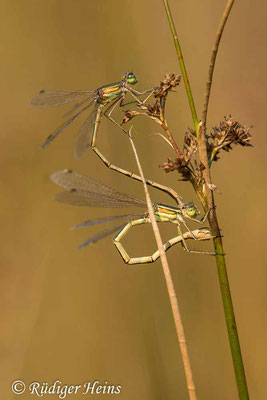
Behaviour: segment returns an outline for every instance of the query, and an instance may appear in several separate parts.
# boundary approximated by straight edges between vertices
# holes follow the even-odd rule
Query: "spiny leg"
[[[155,90],[155,88],[152,88],[147,90],[143,92],[140,92],[136,90],[131,87],[132,88],[127,88],[127,92],[129,92],[139,105],[144,103],[151,97]],[[148,93],[149,93],[147,97],[144,100],[140,101],[137,96],[141,96],[147,93]]]
[[[127,93],[128,92],[133,96],[135,100],[125,103],[123,103],[124,97],[125,99],[125,94],[124,94],[117,99],[110,105],[105,109],[104,115],[112,122],[116,125],[122,130],[126,133],[128,134],[128,130],[127,132],[123,127],[122,129],[122,124],[120,124],[115,120],[111,116],[111,115],[117,106],[121,107],[132,104],[136,103],[140,104],[139,105],[144,103],[150,98],[154,91],[154,89],[151,89],[144,92],[140,92],[134,91],[132,93],[132,87],[131,89],[127,89]],[[135,96],[134,92],[138,93],[138,95],[147,94],[145,93],[149,92],[149,94],[145,99],[141,101]]]
[[[169,221],[176,224],[177,226],[177,230],[181,238],[181,243],[185,251],[198,254],[211,255],[215,255],[215,253],[206,251],[197,251],[189,249],[186,243],[185,239],[190,237],[185,237],[185,235],[190,235],[192,236],[189,238],[196,240],[204,240],[199,238],[195,233],[195,232],[199,233],[199,231],[203,231],[202,232],[206,230],[206,228],[203,228],[199,230],[192,231],[187,225],[183,219],[181,217],[181,221],[187,229],[188,231],[185,233],[187,234],[183,234],[179,221]]]
[[[197,229],[192,232],[186,232],[169,240],[169,241],[164,244],[164,250],[166,251],[173,246],[179,243],[184,247],[185,240],[192,239],[196,238],[197,240],[202,241],[209,240],[213,238],[209,229],[205,228],[199,228],[201,229]],[[191,250],[186,246],[188,252],[205,255],[216,255],[214,254],[216,253],[203,251],[203,252],[199,251],[195,251]],[[159,251],[157,251],[152,255],[153,261],[156,261],[160,256]]]
[[[117,106],[121,107],[132,104],[136,103],[141,104],[143,104],[150,98],[154,91],[154,88],[143,92],[139,92],[131,88],[127,88],[127,92],[130,93],[135,100],[125,103],[123,101],[125,97],[125,94],[124,94],[116,99],[112,104],[107,107],[104,113],[104,114],[108,119],[119,127],[126,133],[129,134],[127,133],[129,132],[122,128],[121,124],[120,124],[115,120],[111,116],[111,115]],[[143,100],[141,101],[135,94],[135,93],[140,96],[144,94],[149,93],[147,97]]]
[[[209,214],[214,207],[211,208],[207,211],[203,217],[204,218],[202,218],[199,220],[196,218],[191,217],[190,219],[196,222],[201,224],[205,222]]]
[[[188,248],[184,238],[183,233],[180,226],[180,223],[177,221],[174,222],[177,224],[177,230],[180,236],[181,236],[182,242],[181,242],[184,249],[186,249],[187,252],[188,250]],[[192,230],[188,231],[192,234],[193,238],[195,238],[193,233],[190,231]]]
[[[124,98],[124,94],[123,96],[121,96],[113,102],[112,103],[112,104],[108,106],[104,112],[105,117],[115,124],[116,125],[125,133],[128,135],[129,134],[128,131],[123,128],[122,128],[121,124],[120,124],[110,115],[114,112],[115,108],[119,105],[121,108],[123,104],[122,103]]]
[[[214,252],[193,250],[189,249],[185,241],[185,237],[181,230],[179,222],[177,225],[177,229],[179,234],[181,238],[181,244],[184,250],[190,253],[206,255],[215,255],[215,253]],[[190,233],[192,235],[192,239],[197,240],[202,240],[204,239],[199,239],[195,233],[199,231],[197,230],[193,231],[189,230],[186,234]],[[212,238],[211,236],[210,238]],[[205,238],[204,240],[206,240]]]
[[[127,88],[127,92],[130,93],[135,100],[126,103],[122,103],[125,97],[125,93],[120,96],[116,99],[108,106],[104,112],[104,115],[112,122],[123,130],[124,132],[128,134],[128,131],[127,131],[113,118],[111,116],[117,106],[122,107],[126,105],[133,104],[135,103],[142,104],[144,103],[150,98],[154,91],[154,88],[143,92],[139,92],[131,88]],[[144,94],[149,93],[147,97],[143,100],[141,101],[136,95],[135,97],[135,93],[140,96]]]
[[[183,218],[182,221],[183,224],[190,233],[192,233],[194,239],[196,239],[193,234],[189,226],[188,226],[184,220]]]
[[[121,129],[127,134],[128,134],[128,132],[120,126],[120,124],[111,117],[111,115],[114,110],[122,100],[123,100],[124,96],[121,96],[116,99],[108,106],[104,112],[103,111],[106,105],[104,104],[99,104],[97,105],[95,118],[93,124],[93,129],[91,141],[91,147],[95,152],[95,149],[97,149],[95,145],[97,136],[98,128],[99,127],[102,114],[103,113],[107,118]]]
[[[180,227],[179,221],[185,226],[188,231],[192,234],[192,235],[194,239],[194,235],[192,231],[188,225],[186,223],[183,217],[183,216],[178,214],[177,217],[180,220],[178,221],[179,220],[170,221],[176,224]],[[190,219],[195,221],[200,222],[200,221],[194,218],[190,217]],[[180,195],[179,194],[179,198],[182,203],[183,204],[184,204],[182,199]]]

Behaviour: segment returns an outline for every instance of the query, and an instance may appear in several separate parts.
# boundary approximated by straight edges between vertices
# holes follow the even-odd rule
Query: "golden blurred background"
[[[138,90],[157,85],[167,72],[180,72],[162,1],[94,0],[1,0],[1,97],[1,286],[0,293],[1,315],[1,373],[0,398],[17,399],[11,391],[11,382],[20,378],[27,384],[34,381],[53,383],[58,379],[64,384],[80,384],[87,381],[121,385],[121,393],[113,397],[125,400],[188,399],[184,373],[160,262],[149,265],[128,267],[123,263],[109,237],[92,247],[77,251],[75,247],[98,229],[70,231],[69,227],[86,219],[108,215],[110,210],[77,208],[57,203],[52,199],[58,188],[49,179],[50,173],[63,168],[70,168],[143,198],[142,185],[107,169],[90,150],[79,162],[73,159],[73,144],[80,124],[74,124],[42,152],[38,149],[49,133],[61,123],[66,107],[43,110],[29,107],[30,98],[41,89],[95,89],[101,85],[119,80],[123,72],[133,70],[139,78]],[[267,105],[266,90],[266,3],[246,0],[235,4],[225,30],[218,56],[208,121],[209,127],[215,126],[225,115],[232,114],[233,118],[248,126],[253,125],[253,148],[236,148],[230,153],[223,153],[220,162],[214,165],[213,180],[223,194],[217,196],[218,214],[223,233],[233,299],[251,398],[261,400],[267,397],[266,377],[267,363],[266,331],[267,325],[266,302],[266,187],[265,118]],[[185,254],[177,245],[167,253],[179,300],[199,399],[223,400],[237,398],[237,395],[214,258]],[[220,18],[226,2],[209,0],[180,2],[170,0],[199,114],[201,109],[211,50]],[[139,119],[136,123],[135,140],[146,177],[173,187],[187,200],[197,200],[189,184],[180,182],[176,173],[166,175],[157,167],[173,155],[169,146],[156,133],[160,128],[151,122]],[[102,120],[98,144],[108,159],[118,166],[137,172],[129,142],[114,125]],[[180,145],[184,132],[192,124],[184,88],[183,84],[168,99],[168,122]],[[125,242],[132,255],[148,255],[156,247],[150,225],[133,229]],[[173,204],[168,197],[150,189],[153,200]],[[164,238],[175,234],[172,228],[163,227]],[[81,399],[87,396],[69,395],[69,399]],[[57,399],[56,394],[42,398]],[[26,391],[20,398],[30,398]],[[98,395],[101,400],[112,396]]]

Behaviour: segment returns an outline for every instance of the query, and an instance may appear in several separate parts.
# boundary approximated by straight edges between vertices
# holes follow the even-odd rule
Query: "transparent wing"
[[[41,149],[43,149],[52,141],[63,131],[70,125],[79,117],[81,113],[88,109],[94,102],[93,99],[91,102],[84,107],[77,113],[69,119],[62,124],[53,132],[48,136],[46,140],[41,147]]]
[[[92,99],[93,96],[95,102],[95,93],[91,96],[87,97],[81,101],[77,103],[68,111],[64,114],[64,117],[68,117],[69,116],[77,109],[82,105],[87,102],[87,101]]]
[[[41,107],[50,107],[65,104],[77,100],[81,97],[91,95],[87,99],[95,96],[95,91],[90,91],[86,90],[76,91],[54,90],[42,90],[33,97],[30,103],[32,106]]]
[[[123,228],[127,223],[124,222],[124,223],[114,226],[103,231],[91,237],[84,242],[79,245],[78,248],[79,249],[83,248],[84,247],[95,243],[109,235]]]
[[[133,206],[139,206],[144,207],[145,205],[136,202],[132,199],[117,199],[113,197],[109,197],[108,195],[103,195],[90,192],[84,192],[79,190],[75,190],[70,192],[66,191],[56,194],[55,199],[60,202],[78,206],[96,207],[105,208],[121,208]]]
[[[101,218],[94,219],[88,220],[76,225],[71,227],[71,229],[76,229],[85,227],[92,226],[99,224],[115,221],[121,219],[127,219],[129,220],[138,217],[144,216],[144,213],[130,213],[132,214],[128,214],[112,216]]]
[[[122,193],[98,181],[96,181],[71,170],[61,170],[51,175],[51,180],[66,190],[66,192],[59,193],[55,198],[60,201],[78,205],[116,208],[117,207],[125,207],[134,205],[137,206],[146,207],[146,202],[130,195]]]
[[[95,191],[101,192],[101,189],[103,189],[103,193],[107,192],[116,194],[117,190],[106,185],[98,181],[92,179],[86,176],[69,169],[65,169],[56,172],[51,175],[51,180],[55,183],[62,187],[66,190],[71,191],[74,187],[75,189]]]
[[[93,122],[96,114],[94,109],[85,120],[82,125],[80,131],[76,140],[75,146],[74,155],[76,159],[80,159],[86,150],[90,145],[91,135],[92,134]]]

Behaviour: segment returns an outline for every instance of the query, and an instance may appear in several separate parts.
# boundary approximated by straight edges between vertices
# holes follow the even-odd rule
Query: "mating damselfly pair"
[[[93,110],[82,124],[75,146],[75,157],[80,158],[88,147],[92,148],[104,163],[108,167],[133,179],[141,181],[141,177],[135,174],[111,164],[96,147],[96,137],[102,114],[127,133],[118,122],[113,119],[112,114],[117,105],[121,107],[127,104],[136,103],[140,106],[146,102],[153,93],[155,89],[139,92],[131,87],[138,82],[136,76],[131,72],[123,74],[122,80],[116,83],[103,86],[93,91],[86,90],[74,91],[60,91],[42,90],[33,98],[31,104],[35,106],[46,107],[66,104],[74,101],[78,101],[68,113],[73,115],[49,135],[42,147],[44,148],[84,112],[94,105]],[[82,206],[117,208],[133,206],[147,208],[146,202],[128,194],[122,193],[106,185],[70,170],[63,170],[52,174],[51,179],[66,190],[56,196],[57,200],[65,203]],[[199,214],[197,207],[192,203],[184,203],[181,197],[172,189],[147,179],[147,184],[167,193],[178,203],[180,207],[174,207],[154,202],[153,208],[157,222],[169,222],[175,224],[179,235],[171,239],[164,245],[166,251],[175,244],[181,243],[184,249],[189,252],[205,254],[214,254],[206,251],[191,251],[186,244],[186,239],[205,240],[211,239],[211,234],[207,228],[198,229],[193,231],[186,225],[185,218],[200,223],[204,222],[208,213],[200,220],[196,218]],[[125,263],[129,264],[150,263],[156,261],[159,257],[158,251],[151,256],[134,258],[129,257],[121,242],[131,227],[151,222],[147,211],[141,213],[127,214],[90,220],[76,226],[75,228],[95,225],[118,220],[125,221],[93,236],[79,246],[80,248],[96,242],[110,234],[119,231],[113,241]],[[127,92],[133,97],[133,101],[123,104]],[[187,228],[187,232],[182,234],[181,223]],[[141,95],[148,95],[141,101]]]

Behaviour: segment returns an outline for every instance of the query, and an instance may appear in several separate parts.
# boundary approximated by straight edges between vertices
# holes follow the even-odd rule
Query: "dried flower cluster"
[[[174,73],[170,74],[167,74],[162,82],[160,82],[160,85],[156,91],[154,92],[154,96],[155,98],[159,98],[166,97],[170,91],[173,92],[175,92],[175,87],[178,86],[181,80],[181,76]]]
[[[124,117],[122,121],[122,124],[124,124],[128,122],[133,118],[138,115],[140,115],[140,112],[131,110],[128,110],[124,111]]]
[[[185,133],[183,149],[179,156],[173,162],[169,157],[167,163],[160,165],[166,173],[176,170],[182,175],[182,180],[189,180],[190,176],[194,175],[194,169],[191,158],[196,154],[197,150],[197,141],[193,131],[189,130],[190,131]]]
[[[251,135],[248,128],[246,128],[238,122],[233,120],[231,116],[223,118],[218,127],[214,127],[212,132],[207,137],[207,150],[210,164],[219,159],[218,155],[221,150],[230,151],[235,143],[244,146],[253,146],[250,142],[251,138]],[[166,173],[176,170],[182,175],[182,180],[194,180],[199,183],[201,177],[201,172],[205,167],[194,157],[194,165],[192,162],[191,158],[197,155],[198,145],[194,130],[190,130],[185,134],[183,150],[177,158],[173,162],[169,157],[168,161],[161,166]]]
[[[220,122],[219,126],[213,128],[213,130],[208,137],[211,141],[208,142],[208,151],[209,157],[211,161],[215,161],[219,160],[218,153],[222,150],[229,152],[232,148],[232,145],[238,144],[242,146],[253,146],[250,142],[251,138],[251,135],[248,128],[246,128],[238,122],[233,120],[231,116],[227,117],[224,117],[224,120]]]

